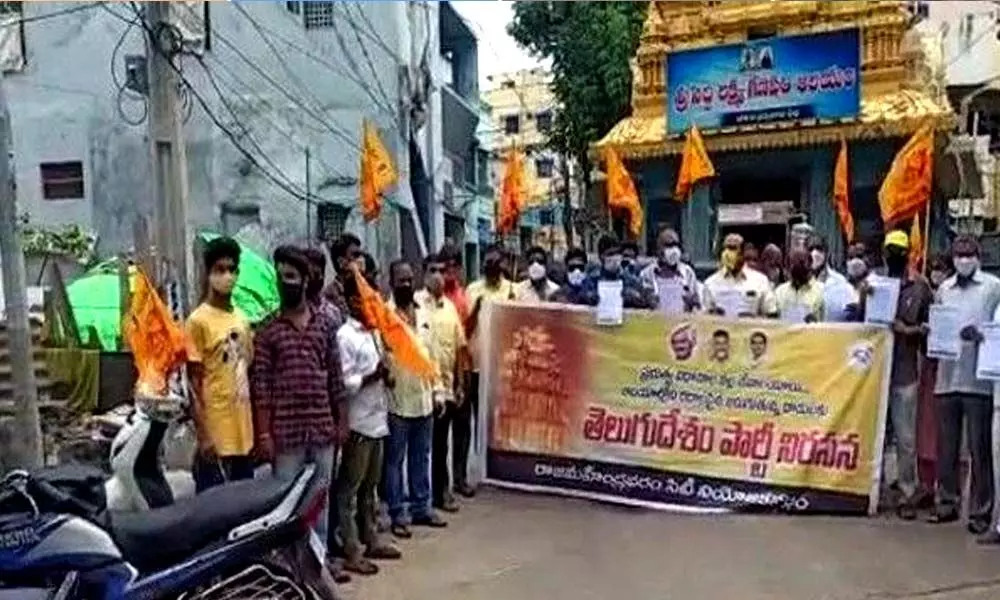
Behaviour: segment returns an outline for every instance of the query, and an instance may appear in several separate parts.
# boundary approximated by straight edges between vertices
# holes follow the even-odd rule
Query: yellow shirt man
[[[481,302],[478,318],[475,330],[469,337],[468,343],[472,362],[473,371],[478,373],[480,369],[480,358],[481,354],[480,341],[480,331],[484,325],[484,315],[487,303],[495,301],[515,300],[517,296],[515,286],[512,282],[502,276],[495,286],[490,286],[485,279],[479,279],[468,286],[466,293],[471,311],[476,306],[477,302]]]
[[[415,329],[418,339],[438,367],[438,376],[431,385],[402,369],[394,368],[393,373],[396,379],[396,390],[390,401],[389,411],[394,415],[405,418],[425,417],[433,412],[435,397],[439,401],[451,400],[454,387],[454,375],[460,350],[466,346],[466,340],[462,321],[453,303],[444,297],[437,299],[422,289],[414,294],[415,323],[410,323]]]
[[[811,316],[815,321],[821,319],[824,311],[824,286],[814,278],[810,278],[807,283],[797,288],[789,281],[779,285],[775,292],[777,307],[781,318],[793,322],[803,322],[807,316]]]
[[[204,433],[211,441],[215,455],[220,457],[248,455],[253,445],[252,411],[249,396],[248,370],[252,355],[252,335],[248,320],[237,310],[228,311],[203,303],[194,310],[188,319],[186,327],[192,343],[190,362],[202,364],[202,388],[197,392],[203,414]]]

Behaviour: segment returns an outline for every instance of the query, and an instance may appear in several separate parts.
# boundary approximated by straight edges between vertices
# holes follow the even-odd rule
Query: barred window
[[[329,1],[309,1],[302,4],[304,19],[304,25],[306,29],[323,28],[333,27],[335,24],[335,2]]]
[[[41,163],[40,169],[43,198],[47,200],[80,199],[85,197],[84,177],[82,161],[71,161],[70,162],[48,163]]]
[[[317,206],[318,235],[319,240],[330,243],[339,238],[345,231],[350,209],[342,205],[330,202],[321,202]]]

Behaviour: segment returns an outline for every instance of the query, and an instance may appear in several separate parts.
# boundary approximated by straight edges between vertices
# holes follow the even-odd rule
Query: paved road
[[[570,499],[486,490],[452,519],[451,528],[442,532],[420,530],[415,538],[403,544],[404,562],[384,566],[382,574],[350,586],[348,593],[353,600],[671,600],[738,598],[742,600],[995,600],[1000,598],[1000,550],[979,549],[961,526],[935,526],[882,519],[793,518],[752,516],[702,517],[629,509]]]

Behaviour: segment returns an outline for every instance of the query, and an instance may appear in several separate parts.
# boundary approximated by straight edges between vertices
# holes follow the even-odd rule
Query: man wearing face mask
[[[566,284],[557,290],[553,297],[553,301],[566,304],[589,305],[589,300],[587,296],[587,272],[588,258],[586,253],[583,249],[576,247],[568,250],[565,258]]]
[[[342,318],[346,318],[348,309],[343,298],[343,282],[344,278],[351,275],[351,266],[357,264],[364,270],[361,239],[350,233],[345,233],[330,245],[330,253],[334,269],[334,277],[323,293],[340,311]]]
[[[466,296],[472,307],[465,326],[468,339],[471,368],[464,396],[460,395],[456,400],[457,408],[453,424],[453,464],[454,490],[463,497],[474,497],[475,489],[467,482],[468,456],[472,439],[472,420],[478,414],[480,342],[479,333],[481,328],[480,317],[489,302],[515,300],[515,286],[504,274],[506,254],[502,246],[494,244],[485,249],[483,263],[483,277],[468,286]],[[435,498],[439,509],[452,512],[458,509],[449,491],[445,490],[442,498]]]
[[[784,257],[781,248],[775,244],[772,243],[765,246],[761,253],[760,262],[762,268],[762,272],[767,276],[774,288],[785,280],[783,268],[784,262]]]
[[[778,309],[771,284],[766,276],[745,266],[742,255],[743,239],[739,234],[728,234],[724,239],[722,252],[720,256],[721,268],[707,279],[704,286],[705,306],[709,312],[734,318],[741,316],[774,318],[778,316]],[[741,298],[738,315],[725,314],[725,308],[716,301],[721,295],[731,295],[736,291]]]
[[[637,243],[631,240],[628,240],[621,243],[622,267],[625,272],[633,275],[638,273],[638,264],[639,248]]]
[[[808,242],[810,265],[814,277],[821,284],[846,282],[846,278],[840,273],[833,269],[829,264],[829,252],[827,243],[825,239],[818,235],[813,235]]]
[[[292,482],[307,462],[316,465],[319,487],[329,487],[334,464],[335,449],[346,437],[347,427],[338,428],[337,423],[348,424],[347,405],[339,349],[331,332],[336,326],[328,316],[313,309],[305,295],[311,272],[309,261],[299,249],[291,246],[281,246],[273,252],[281,305],[279,311],[257,334],[251,370],[255,449],[260,458],[271,462],[274,477]],[[328,508],[325,504],[314,528],[324,547],[328,544]]]
[[[630,309],[652,309],[658,305],[658,300],[651,289],[644,287],[639,277],[624,269],[622,265],[623,256],[620,244],[617,239],[609,235],[605,235],[598,240],[598,250],[601,263],[599,269],[595,272],[590,273],[585,281],[582,296],[585,300],[584,304],[591,306],[596,306],[598,302],[598,285],[600,281],[611,281],[620,280],[622,284],[623,307]]]
[[[829,252],[827,242],[822,236],[812,235],[808,242],[810,265],[813,275],[823,291],[824,313],[817,315],[817,319],[830,322],[847,321],[849,316],[847,306],[854,301],[854,295],[848,283],[847,278],[832,268],[829,264]]]
[[[663,228],[657,238],[657,260],[643,269],[640,274],[640,279],[645,287],[651,289],[654,295],[659,299],[659,287],[663,282],[680,284],[684,291],[685,308],[689,313],[700,308],[697,277],[692,267],[680,261],[683,254],[678,234],[671,228]]]
[[[525,258],[528,264],[527,269],[527,279],[517,284],[515,291],[516,300],[520,302],[539,303],[550,301],[560,287],[547,277],[548,254],[542,247],[535,246],[526,251]]]
[[[934,297],[925,279],[911,274],[907,268],[910,248],[909,239],[905,231],[895,230],[886,235],[883,245],[883,256],[886,267],[886,276],[900,279],[900,291],[895,319],[893,323],[894,341],[892,367],[890,381],[888,417],[895,440],[898,483],[901,497],[895,506],[899,517],[905,520],[916,519],[917,505],[920,499],[918,491],[916,443],[919,394],[919,359],[926,334],[929,308]]]
[[[464,323],[469,316],[470,309],[463,282],[463,256],[461,248],[449,240],[442,246],[438,256],[445,262],[444,281],[444,294],[453,303]]]
[[[193,470],[198,493],[227,481],[253,478],[253,465],[249,455],[253,444],[253,429],[248,372],[252,351],[252,339],[249,322],[232,304],[232,295],[236,282],[241,251],[237,242],[227,236],[208,241],[203,256],[207,279],[204,300],[189,316],[185,327],[192,343],[188,371],[194,399],[192,406],[198,441],[198,451]]]
[[[322,250],[312,247],[302,249],[310,263],[311,273],[306,291],[307,299],[317,311],[328,315],[338,327],[343,323],[344,317],[335,304],[323,295],[326,264],[326,257]]]
[[[814,277],[809,253],[801,249],[796,249],[789,253],[788,262],[789,280],[779,286],[775,292],[775,296],[779,314],[782,318],[797,320],[802,317],[805,322],[817,322],[823,313],[823,287]]]
[[[960,515],[959,503],[961,496],[959,461],[964,419],[966,441],[971,461],[968,531],[977,534],[985,533],[989,528],[994,500],[992,420],[993,416],[993,384],[976,378],[976,368],[979,346],[983,338],[978,325],[993,320],[1000,300],[1000,280],[980,269],[980,248],[974,237],[963,235],[953,240],[952,253],[956,274],[943,282],[936,294],[936,302],[958,308],[962,325],[960,336],[963,343],[957,360],[939,360],[934,393],[938,399],[939,427],[937,475],[938,483],[938,505],[930,522],[941,523],[956,521]]]
[[[447,525],[432,509],[431,482],[447,485],[447,442],[450,432],[450,417],[455,409],[453,392],[458,353],[464,346],[464,332],[462,323],[453,305],[443,294],[445,263],[439,256],[431,255],[424,260],[424,289],[415,293],[413,268],[406,261],[396,261],[390,265],[391,307],[413,329],[419,342],[438,367],[438,374],[433,383],[429,383],[392,363],[390,355],[389,367],[397,383],[394,392],[389,398],[389,436],[386,446],[385,500],[388,505],[392,533],[401,540],[412,537],[409,525],[441,528]],[[443,437],[445,453],[439,460],[444,463],[443,482],[440,473],[431,476],[433,434]],[[434,467],[437,472],[438,452],[434,452]]]

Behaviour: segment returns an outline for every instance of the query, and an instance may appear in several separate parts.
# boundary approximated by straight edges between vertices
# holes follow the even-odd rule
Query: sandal
[[[390,545],[380,545],[370,547],[365,553],[364,557],[368,559],[381,560],[398,560],[402,558],[402,553],[394,547]]]
[[[343,565],[345,570],[364,576],[371,576],[375,575],[379,572],[379,568],[376,564],[365,558],[360,557],[355,559],[348,559]]]
[[[390,530],[393,536],[399,539],[408,539],[412,538],[412,532],[408,526],[404,524],[394,524],[390,526]]]

